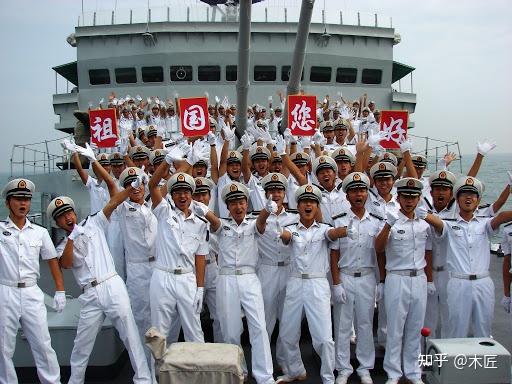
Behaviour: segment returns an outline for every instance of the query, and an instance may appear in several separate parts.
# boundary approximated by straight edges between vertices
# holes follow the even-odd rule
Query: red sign
[[[187,137],[198,136],[205,136],[209,131],[209,118],[207,101],[207,97],[196,97],[194,98],[180,98],[178,101],[179,105],[181,128],[183,135]]]
[[[316,96],[304,95],[290,95],[288,98],[288,124],[293,135],[304,136],[311,136],[315,134],[317,125],[316,114]]]
[[[91,139],[91,143],[96,144],[98,148],[105,148],[114,147],[116,142],[118,139],[118,132],[116,114],[116,109],[103,109],[101,110],[90,110],[89,113]]]
[[[406,140],[408,123],[408,111],[396,110],[381,110],[380,125],[380,130],[385,132],[386,136],[381,142],[382,147],[389,149],[396,149],[400,148],[399,144]]]

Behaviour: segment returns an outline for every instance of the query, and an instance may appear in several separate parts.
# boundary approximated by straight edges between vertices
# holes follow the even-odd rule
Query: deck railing
[[[460,172],[462,173],[462,158],[459,142],[453,142],[437,139],[426,136],[421,136],[408,133],[409,137],[413,138],[414,144],[412,153],[424,155],[427,159],[428,163],[427,169],[431,171],[437,171],[439,166],[438,161],[444,157],[446,153],[451,152],[455,153],[457,157],[450,168],[454,169],[455,165],[454,163],[458,162]]]

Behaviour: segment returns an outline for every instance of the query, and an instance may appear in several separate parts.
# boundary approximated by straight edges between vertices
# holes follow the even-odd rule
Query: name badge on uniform
[[[131,208],[130,206],[129,211],[134,212],[136,211],[136,208],[132,207]]]
[[[458,226],[452,226],[452,229],[456,230],[460,230],[462,229]]]
[[[377,206],[380,206],[380,203],[376,201],[374,201],[373,204]]]
[[[177,224],[178,222],[178,221],[176,217],[174,216],[172,216],[172,218]]]
[[[298,236],[300,235],[296,232],[292,232],[292,236],[300,237]]]
[[[405,230],[401,229],[396,231],[398,232],[396,233],[401,234],[405,234]]]
[[[11,232],[7,231],[3,231],[3,235],[6,236],[10,236],[11,234]]]
[[[226,230],[230,230],[232,229],[228,226],[223,226],[223,229]]]

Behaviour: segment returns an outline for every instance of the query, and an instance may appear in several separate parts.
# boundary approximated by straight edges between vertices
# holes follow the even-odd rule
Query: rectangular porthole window
[[[382,70],[378,69],[363,69],[362,74],[362,83],[365,84],[380,84],[382,80]]]
[[[331,74],[332,68],[330,67],[326,67],[314,66],[312,67],[311,68],[310,77],[310,81],[313,82],[330,82],[331,80]]]
[[[275,81],[276,79],[276,68],[275,66],[259,65],[258,66],[254,66],[254,81]]]
[[[146,83],[147,82],[163,82],[163,68],[158,66],[153,66],[155,67],[143,67],[141,68],[142,76],[142,81]]]
[[[206,65],[208,66],[198,66],[198,80],[201,81],[220,81],[220,66],[210,65]]]
[[[355,83],[357,78],[357,69],[355,68],[337,68],[336,77],[336,82],[339,83]]]
[[[115,68],[115,72],[116,82],[120,84],[127,83],[136,83],[137,81],[136,71],[135,68]]]
[[[289,81],[291,66],[287,65],[289,66],[282,66],[281,69],[281,80],[284,81]],[[301,77],[301,81],[303,81],[304,77],[304,71],[302,71]]]
[[[192,66],[182,65],[184,66],[171,66],[170,69],[170,77],[171,81],[192,81],[193,77],[192,72]]]
[[[110,77],[108,69],[91,69],[90,68],[89,73],[90,84],[93,85],[110,84]]]
[[[237,81],[237,66],[235,65],[227,65],[226,68],[226,74],[225,72],[226,77],[226,81]]]

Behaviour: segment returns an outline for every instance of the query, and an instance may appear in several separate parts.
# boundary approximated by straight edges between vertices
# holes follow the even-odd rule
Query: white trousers
[[[379,302],[377,302],[378,315],[377,322],[377,342],[380,346],[384,347],[386,345],[387,327],[387,321],[385,301],[385,293]],[[376,273],[376,281],[380,283],[380,272],[378,267]]]
[[[431,338],[446,338],[448,329],[449,309],[447,301],[447,285],[449,277],[449,272],[445,270],[440,272],[433,271],[433,278],[436,288],[436,293],[433,295],[428,295],[425,319],[425,326],[431,329]]]
[[[111,220],[108,226],[107,234],[107,242],[108,246],[113,258],[116,271],[123,281],[126,281],[127,274],[126,273],[126,267],[123,241],[122,234],[120,227],[119,221],[115,220]]]
[[[71,370],[70,384],[80,384],[84,383],[87,364],[97,335],[106,317],[110,320],[115,327],[129,354],[130,360],[135,374],[133,379],[134,383],[153,383],[131,308],[127,290],[120,276],[115,276],[94,287],[87,289],[78,299],[81,305],[80,314],[74,345],[70,358]]]
[[[418,364],[418,357],[420,353],[421,339],[421,330],[423,326],[426,307],[427,293],[427,280],[425,275],[413,277],[404,276],[388,273],[386,279],[385,288],[387,323],[387,333],[386,348],[383,366],[389,379],[397,379],[404,375],[411,380],[421,379],[421,370]],[[403,358],[403,373],[401,367]]]
[[[447,300],[449,309],[449,322],[448,337],[453,338],[464,338],[469,336],[470,328],[473,332],[473,337],[490,337],[493,319],[495,299],[494,283],[490,277],[476,280],[467,280],[450,277],[447,287],[448,295]]]
[[[209,311],[210,317],[213,321],[213,329],[214,343],[222,342],[223,338],[219,321],[217,314],[216,295],[216,290],[218,271],[218,266],[216,262],[211,263],[206,265],[205,276],[205,296],[204,300],[207,306]]]
[[[376,281],[374,273],[358,277],[354,277],[340,272],[341,278],[347,297],[346,303],[342,304],[336,303],[334,306],[334,317],[338,319],[339,325],[335,339],[336,350],[335,359],[335,367],[340,375],[350,376],[353,372],[353,368],[350,363],[350,340],[352,333],[352,322],[356,325],[357,331],[356,355],[359,362],[359,366],[357,370],[359,376],[370,375],[369,371],[374,368],[375,354],[375,350],[373,338],[373,323]],[[354,317],[358,319],[354,323]]]
[[[17,332],[20,325],[30,345],[36,366],[39,380],[42,384],[60,383],[60,370],[56,354],[52,347],[47,320],[47,313],[44,301],[44,294],[37,285],[25,288],[20,288],[0,285],[0,384],[12,384],[18,382],[12,358],[15,350]]]
[[[256,273],[240,275],[218,275],[217,282],[216,298],[217,302],[217,313],[225,343],[240,345],[240,337],[243,327],[241,316],[241,308],[243,308],[247,321],[252,352],[252,374],[258,384],[274,383],[272,359],[269,340],[266,327],[261,285]]]
[[[265,313],[266,327],[270,341],[277,320],[281,321],[286,291],[286,287],[290,274],[290,266],[272,266],[262,264],[258,267],[257,274],[262,286],[266,288],[262,290]],[[285,366],[283,344],[279,334],[276,343],[276,360],[279,366],[285,370]]]
[[[331,292],[327,278],[304,279],[292,277],[288,281],[280,329],[280,334],[283,344],[286,373],[291,376],[297,376],[303,374],[305,370],[301,357],[299,343],[303,309],[306,315],[314,349],[321,358],[321,376],[323,384],[334,383],[334,342],[332,338],[331,308],[330,304]]]

